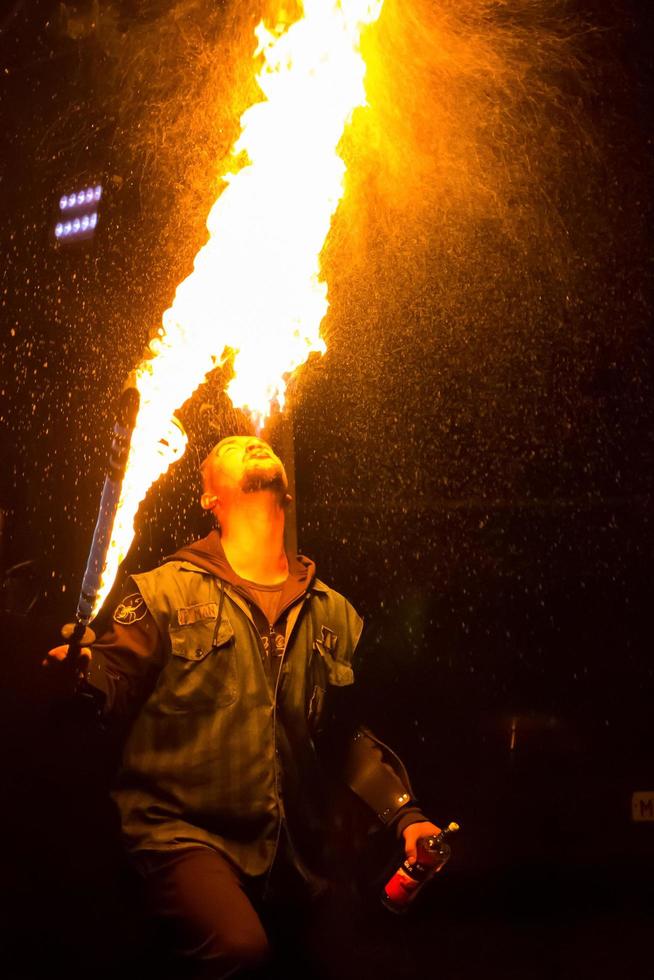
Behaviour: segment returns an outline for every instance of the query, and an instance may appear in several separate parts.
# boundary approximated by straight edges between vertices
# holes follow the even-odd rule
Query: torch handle
[[[61,634],[63,638],[68,643],[68,654],[66,660],[67,664],[73,669],[79,669],[81,660],[81,651],[82,647],[90,646],[95,641],[96,637],[95,632],[82,622],[78,620],[74,623],[70,623],[62,627]]]
[[[92,668],[89,658],[80,656],[82,648],[90,646],[96,639],[95,632],[78,619],[73,623],[66,624],[61,631],[62,637],[68,642],[68,651],[65,661],[66,667],[72,677],[74,702],[77,707],[82,710],[84,718],[93,718],[100,728],[104,728],[103,713],[106,692],[100,691],[93,682],[89,682],[89,672]]]

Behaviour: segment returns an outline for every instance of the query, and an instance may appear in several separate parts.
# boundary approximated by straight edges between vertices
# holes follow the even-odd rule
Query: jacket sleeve
[[[373,812],[382,825],[393,828],[399,837],[404,829],[412,823],[426,820],[417,803],[404,765],[395,752],[379,739],[366,726],[358,726],[349,737],[344,748],[342,775],[347,785]]]
[[[419,808],[405,766],[395,752],[358,719],[356,683],[347,687],[331,688],[327,723],[316,744],[320,756],[334,776],[341,779],[372,813],[373,819],[381,825],[393,830],[399,838],[407,826],[427,819]]]
[[[103,713],[126,717],[135,712],[146,699],[153,688],[163,664],[163,649],[160,634],[153,617],[143,603],[144,614],[130,622],[131,617],[125,614],[128,598],[133,601],[134,596],[140,596],[133,584],[131,595],[118,604],[109,629],[92,645],[92,656],[86,681],[104,700]]]

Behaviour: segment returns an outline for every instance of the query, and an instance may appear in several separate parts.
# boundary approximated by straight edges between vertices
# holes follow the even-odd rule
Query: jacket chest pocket
[[[307,709],[307,720],[311,734],[318,734],[323,728],[325,716],[325,708],[331,694],[333,700],[333,693],[335,689],[349,688],[354,682],[354,675],[353,670],[349,663],[336,659],[334,646],[319,640],[314,640],[311,660],[310,681],[308,690],[309,698]]]
[[[188,624],[169,628],[171,655],[168,663],[160,676],[160,709],[166,713],[209,711],[232,704],[236,700],[238,683],[236,657],[233,628],[227,619],[222,619],[219,629],[215,629],[215,619],[205,619]]]

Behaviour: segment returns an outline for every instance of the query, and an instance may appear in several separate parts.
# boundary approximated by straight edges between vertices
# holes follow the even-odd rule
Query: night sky
[[[458,819],[471,830],[461,841],[461,867],[467,870],[558,854],[591,865],[601,839],[615,862],[625,843],[634,865],[654,854],[652,838],[630,823],[630,792],[652,789],[651,516],[653,444],[650,243],[652,13],[645,0],[414,0],[390,0],[370,41],[369,107],[343,141],[347,189],[322,256],[331,307],[323,325],[329,351],[301,371],[291,387],[300,549],[315,558],[321,576],[349,597],[368,619],[364,666],[368,712],[409,763],[419,793],[440,820]],[[205,221],[244,108],[257,97],[252,80],[253,27],[271,5],[184,0],[64,3],[16,1],[0,13],[0,234],[2,242],[0,424],[3,569],[33,559],[29,575],[5,590],[5,609],[28,617],[49,627],[72,619],[95,520],[117,396],[206,237]],[[210,379],[178,413],[189,433],[189,450],[145,501],[127,570],[154,566],[175,547],[209,530],[197,506],[196,464],[216,440],[249,424],[229,406],[222,375]],[[97,232],[89,242],[57,247],[51,234],[60,195],[97,182],[104,186]],[[509,753],[510,725],[517,717],[519,753]]]

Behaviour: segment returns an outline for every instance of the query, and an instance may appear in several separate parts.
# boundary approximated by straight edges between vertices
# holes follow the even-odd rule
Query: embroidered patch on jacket
[[[283,633],[275,631],[274,638],[273,656],[282,656],[285,648],[285,637]],[[270,655],[271,651],[270,638],[269,634],[263,633],[261,637],[263,647],[266,654]]]
[[[130,625],[144,618],[147,612],[147,608],[143,598],[139,593],[133,593],[122,600],[117,607],[112,618],[117,622],[126,625]]]
[[[328,628],[322,625],[321,630],[321,641],[326,651],[333,655],[336,649],[338,638],[336,634]]]
[[[216,618],[218,610],[218,605],[214,602],[195,605],[178,609],[177,614],[178,625],[182,626],[187,625],[203,620]]]

